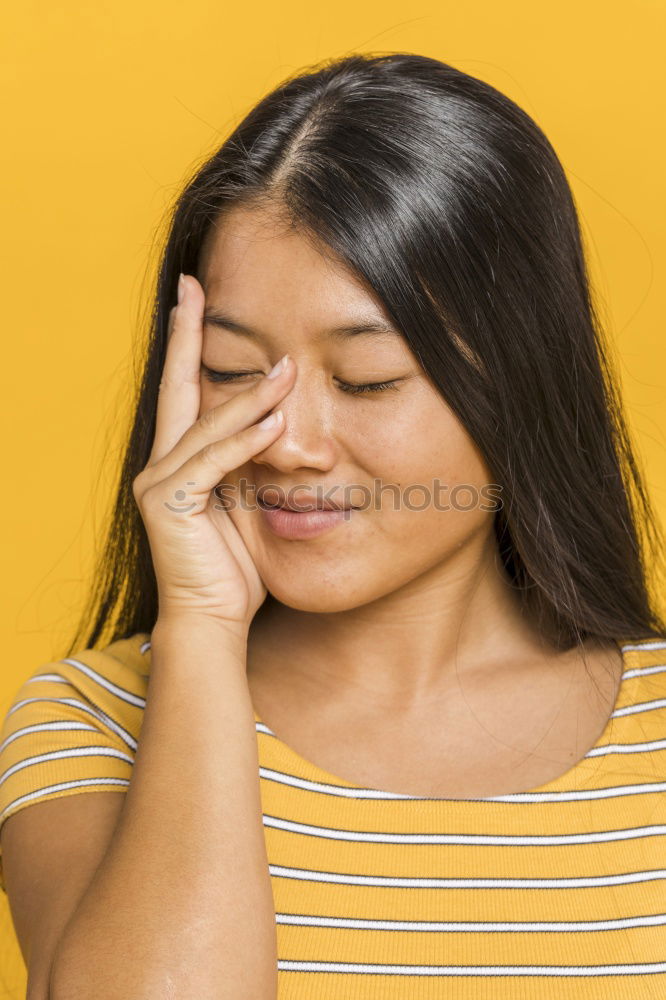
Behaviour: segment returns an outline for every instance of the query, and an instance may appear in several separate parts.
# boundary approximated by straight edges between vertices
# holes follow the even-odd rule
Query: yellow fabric
[[[594,748],[565,775],[528,793],[467,801],[402,796],[361,788],[320,769],[285,745],[256,717],[263,817],[277,921],[279,1000],[428,1000],[432,998],[606,1000],[666,996],[666,641],[620,639],[625,667],[614,712]],[[40,667],[20,688],[4,720],[0,740],[0,825],[14,812],[45,799],[91,791],[127,789],[131,777],[150,672],[150,635],[144,633]]]

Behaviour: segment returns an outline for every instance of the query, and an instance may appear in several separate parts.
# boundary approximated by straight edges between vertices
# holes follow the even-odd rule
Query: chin
[[[289,581],[283,578],[273,580],[270,573],[266,576],[262,576],[269,594],[279,603],[297,611],[315,614],[328,614],[352,610],[371,602],[383,595],[375,589],[358,587],[358,582],[354,587],[343,585],[339,582],[331,583],[320,577],[311,578],[305,573],[291,587]]]

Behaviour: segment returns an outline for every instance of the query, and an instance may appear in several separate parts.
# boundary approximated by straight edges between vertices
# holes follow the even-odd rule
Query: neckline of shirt
[[[273,747],[291,776],[293,771],[296,782],[313,790],[328,788],[347,797],[358,799],[379,799],[459,806],[461,808],[501,802],[513,802],[546,801],[551,794],[556,801],[561,801],[566,791],[579,792],[579,788],[572,786],[572,779],[596,756],[594,752],[610,743],[614,720],[622,698],[626,675],[638,652],[634,647],[649,640],[617,639],[613,640],[618,647],[622,658],[622,670],[613,708],[600,735],[586,754],[563,773],[549,781],[525,791],[487,797],[465,798],[453,798],[430,796],[418,796],[387,791],[353,783],[322,768],[314,762],[304,757],[285,742],[262,721],[253,704],[253,709],[257,731],[266,733],[274,743]]]

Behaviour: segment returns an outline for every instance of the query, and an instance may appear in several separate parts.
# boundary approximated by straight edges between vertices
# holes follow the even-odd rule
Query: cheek
[[[478,448],[454,413],[438,398],[432,405],[401,409],[396,407],[393,412],[386,413],[386,419],[369,419],[355,429],[353,452],[360,465],[375,476],[405,487],[410,484],[430,485],[435,477],[445,484],[467,483],[479,487],[489,481],[489,471]]]
[[[461,423],[448,407],[435,405],[417,416],[396,416],[387,427],[374,431],[366,437],[364,445],[370,458],[367,467],[375,479],[399,485],[396,491],[383,490],[381,502],[376,504],[367,527],[376,536],[378,544],[402,565],[419,566],[441,558],[452,546],[456,547],[484,527],[491,514],[481,508],[485,501],[484,486],[491,481],[489,471],[478,448]],[[410,538],[410,545],[405,547],[404,540]]]
[[[452,486],[456,484],[470,484],[478,488],[489,482],[490,471],[487,466],[480,451],[460,423],[452,420],[445,429],[438,434],[433,430],[431,447],[428,454],[424,453],[422,457],[423,465],[429,464],[436,471],[432,473]]]
[[[426,448],[421,451],[422,462],[443,471],[437,474],[448,480],[453,485],[457,483],[467,483],[480,486],[488,482],[489,470],[479,449],[457,416],[444,400],[440,397],[429,416],[425,418],[428,429]]]

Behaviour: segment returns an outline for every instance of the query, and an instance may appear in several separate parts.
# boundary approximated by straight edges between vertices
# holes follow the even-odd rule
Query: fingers
[[[151,481],[163,480],[185,464],[189,458],[206,447],[252,426],[273,409],[293,386],[295,367],[293,360],[288,357],[285,365],[275,378],[265,376],[230,399],[203,413],[182,435],[171,450],[161,459],[148,466]],[[263,439],[259,439],[258,451],[268,447],[268,443],[262,443]],[[248,454],[241,461],[247,462],[254,455]]]
[[[162,465],[159,478],[154,481],[154,469],[146,469],[134,480],[134,494],[136,499],[149,506],[156,503],[161,514],[163,506],[169,507],[168,500],[175,496],[179,506],[169,508],[185,515],[201,513],[206,507],[211,490],[232,470],[245,463],[254,455],[268,447],[281,434],[284,427],[284,414],[278,409],[263,420],[222,439],[209,442],[164,479]]]
[[[156,430],[148,465],[154,465],[171,451],[183,435],[197,421],[200,404],[200,373],[203,337],[203,313],[205,302],[205,293],[194,275],[184,275],[183,280],[183,297],[179,305],[170,311],[167,350],[160,385],[156,415]]]

